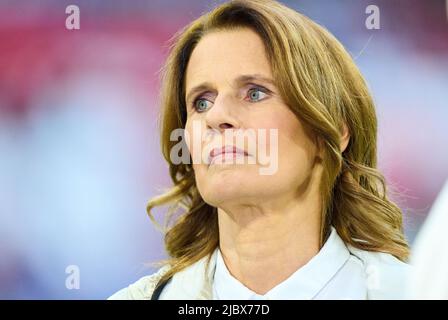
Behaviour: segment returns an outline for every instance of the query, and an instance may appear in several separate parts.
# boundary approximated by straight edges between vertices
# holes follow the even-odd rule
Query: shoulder
[[[366,277],[368,297],[370,299],[406,299],[406,292],[405,292],[411,268],[408,264],[387,253],[366,251],[347,245],[348,248],[351,254],[360,260]]]
[[[108,300],[150,300],[154,290],[157,284],[162,277],[170,268],[170,266],[166,265],[161,268],[155,273],[141,278],[127,287],[120,290],[108,298]]]

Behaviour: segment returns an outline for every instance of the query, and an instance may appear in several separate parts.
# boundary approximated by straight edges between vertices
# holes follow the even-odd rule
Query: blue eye
[[[251,88],[248,92],[248,96],[251,102],[256,102],[264,98],[264,96],[262,96],[267,94],[261,89],[259,88]],[[260,96],[261,93],[261,98]]]
[[[205,99],[198,99],[194,101],[194,108],[199,112],[203,112],[207,110],[210,106],[208,104],[211,102]]]

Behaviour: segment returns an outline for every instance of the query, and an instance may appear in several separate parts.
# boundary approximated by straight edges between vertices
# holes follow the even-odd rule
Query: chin
[[[253,194],[256,186],[260,184],[257,168],[254,167],[250,168],[246,165],[218,165],[220,166],[210,167],[204,170],[196,170],[196,176],[197,186],[202,197],[207,203],[213,206],[225,202],[231,202],[241,198],[248,193]]]
[[[236,181],[229,182],[225,181],[208,181],[205,187],[199,190],[202,197],[207,204],[217,207],[221,204],[226,203],[230,203],[242,199],[248,190],[245,186],[242,186],[240,180]]]

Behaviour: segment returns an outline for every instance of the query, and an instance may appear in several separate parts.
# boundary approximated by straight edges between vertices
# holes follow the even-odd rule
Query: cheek
[[[204,126],[203,122],[199,119],[194,119],[188,118],[185,127],[185,142],[187,147],[190,154],[190,160],[196,159],[196,161],[193,161],[192,166],[197,184],[201,184],[205,177],[207,172],[207,166],[202,163],[198,163],[200,160],[201,154],[197,154],[195,151],[195,146],[198,147],[198,151],[204,150],[202,143],[201,139],[202,139],[201,133],[204,132]],[[200,132],[196,131],[198,122],[202,128]],[[198,142],[194,143],[195,139],[198,139],[200,146],[198,146]],[[196,122],[196,126],[192,126],[194,121],[200,121]],[[194,157],[198,157],[197,159]]]
[[[193,168],[196,182],[199,186],[203,184],[202,183],[205,177],[207,172],[206,172],[207,170],[204,165],[200,164],[193,164]]]
[[[286,171],[295,172],[298,176],[300,181],[309,176],[312,172],[313,166],[315,162],[316,152],[315,146],[309,137],[304,132],[300,126],[297,126],[289,129],[294,129],[294,132],[289,131],[282,135],[280,155],[281,159],[279,160],[280,166],[284,166]]]
[[[279,168],[280,169],[296,171],[308,171],[313,164],[317,149],[310,135],[306,131],[304,127],[296,115],[285,106],[277,109],[280,110],[266,119],[270,119],[263,124],[268,128],[278,129],[278,146]]]
[[[191,157],[195,157],[195,162],[200,161],[201,154],[197,154],[203,149],[202,142],[203,136],[202,136],[205,131],[205,127],[204,123],[201,119],[189,118],[185,125],[185,143],[187,147]]]
[[[192,153],[192,124],[190,120],[187,120],[186,124],[185,125],[185,142],[190,153]]]

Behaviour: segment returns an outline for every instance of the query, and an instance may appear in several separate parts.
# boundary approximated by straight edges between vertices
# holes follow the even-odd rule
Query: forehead
[[[192,53],[187,67],[186,76],[186,86],[187,90],[199,82],[208,81],[212,82],[229,81],[236,78],[239,74],[261,74],[267,77],[271,76],[271,68],[265,52],[265,49],[262,38],[255,32],[248,28],[238,28],[240,29],[218,31],[212,32],[204,36],[199,42]]]

